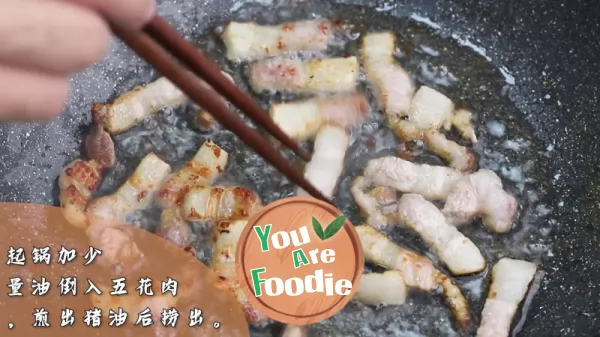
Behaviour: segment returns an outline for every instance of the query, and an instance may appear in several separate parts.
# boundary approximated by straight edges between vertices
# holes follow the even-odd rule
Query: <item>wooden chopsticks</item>
[[[260,108],[254,100],[223,76],[218,66],[186,40],[162,18],[157,16],[141,31],[135,31],[123,30],[116,26],[111,26],[113,33],[122,40],[134,51],[174,84],[182,90],[187,96],[213,116],[218,122],[235,134],[268,162],[282,172],[285,176],[312,196],[318,199],[331,203],[329,199],[323,195],[309,182],[304,178],[303,174],[289,163],[275,148],[256,131],[245,125],[244,121],[218,99],[216,91],[231,102],[255,122],[261,125],[278,140],[307,162],[311,156],[299,144],[284,133],[269,117],[267,112]],[[192,75],[190,71],[214,88],[214,90],[201,85],[200,81]],[[185,69],[181,64],[187,66],[189,70]]]

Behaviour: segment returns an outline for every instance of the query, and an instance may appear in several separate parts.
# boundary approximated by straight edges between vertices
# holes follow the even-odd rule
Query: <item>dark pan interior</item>
[[[552,218],[556,223],[551,232],[552,254],[543,256],[543,269],[546,273],[542,285],[531,306],[521,336],[597,336],[600,329],[600,288],[596,280],[600,279],[600,229],[596,218],[600,215],[598,171],[600,160],[595,154],[597,150],[599,64],[600,43],[595,33],[599,31],[600,4],[595,1],[575,0],[563,3],[538,0],[513,1],[425,0],[387,2],[353,0],[344,3],[391,9],[386,14],[405,17],[416,13],[440,25],[442,34],[466,37],[483,48],[493,64],[505,66],[514,75],[516,83],[510,87],[509,97],[523,114],[527,129],[543,144],[553,148],[551,160],[542,163],[553,178],[546,191],[552,211]],[[81,141],[91,120],[88,113],[91,102],[108,100],[132,85],[147,82],[152,74],[132,79],[126,75],[145,66],[136,57],[116,41],[110,56],[95,67],[75,77],[69,107],[63,116],[48,124],[1,125],[0,130],[0,201],[56,204],[56,179],[62,166],[80,154]],[[201,29],[227,20],[232,1],[185,1],[159,1],[159,13],[191,38]],[[299,8],[303,1],[292,0]]]

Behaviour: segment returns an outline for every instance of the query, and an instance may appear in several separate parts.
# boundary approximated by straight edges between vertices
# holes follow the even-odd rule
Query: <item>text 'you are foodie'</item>
[[[302,325],[314,323],[327,319],[341,310],[350,300],[355,291],[363,271],[364,259],[361,245],[353,226],[341,212],[331,205],[309,197],[291,197],[270,204],[248,222],[244,228],[237,248],[236,259],[239,280],[254,309],[280,322]]]

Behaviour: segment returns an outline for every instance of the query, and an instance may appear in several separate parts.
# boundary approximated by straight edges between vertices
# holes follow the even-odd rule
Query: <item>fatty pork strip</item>
[[[101,103],[94,104],[92,108],[92,114],[95,121],[104,126],[107,131],[111,134],[118,134],[127,131],[145,119],[168,107],[177,107],[189,101],[185,94],[181,91],[165,77],[161,77],[154,81],[144,85],[138,86],[122,95],[110,103],[105,104]],[[207,83],[192,76],[194,80],[199,81],[203,86],[208,87]]]
[[[429,246],[433,248],[440,260],[448,267],[452,274],[457,275],[463,275],[470,274],[482,271],[485,267],[485,261],[479,250],[471,240],[466,237],[453,226],[447,224],[443,214],[434,204],[426,200],[422,196],[415,194],[405,194],[399,199],[397,217],[400,223],[418,233]]]
[[[297,325],[291,325],[287,324],[281,336],[282,337],[308,337],[308,330],[306,326],[304,325],[301,326]]]
[[[367,80],[373,89],[381,107],[388,117],[393,116],[397,118],[404,116],[409,109],[414,90],[414,85],[410,76],[400,65],[396,64],[394,57],[394,53],[396,49],[396,37],[392,32],[369,33],[363,38],[362,49],[362,59]]]
[[[424,133],[425,143],[427,147],[444,159],[451,167],[463,172],[470,172],[476,169],[477,165],[475,155],[465,147],[451,140],[447,139],[443,133],[435,130],[429,130]]]
[[[453,123],[453,114],[454,104],[442,94],[430,88],[424,86],[412,97],[414,90],[413,81],[405,70],[394,62],[394,52],[396,48],[396,38],[394,34],[389,32],[367,34],[363,40],[363,63],[368,82],[373,88],[381,107],[385,112],[389,123],[396,133],[406,141],[422,139],[427,143],[428,147],[450,162],[451,166],[462,171],[469,171],[474,168],[475,162],[473,154],[463,147],[447,138],[437,130],[442,126],[448,130]],[[462,111],[454,125],[461,128],[461,134],[474,139],[474,133],[470,135],[473,128],[469,120],[469,116]]]
[[[261,60],[251,65],[248,71],[250,84],[253,90],[258,93],[265,91],[276,91],[300,94],[331,93],[350,92],[355,91],[358,82],[359,70],[359,64],[356,56],[347,57],[301,60],[296,58],[278,57]]]
[[[485,267],[485,261],[479,250],[471,240],[466,237],[453,226],[447,223],[441,211],[432,203],[417,194],[405,194],[397,201],[396,192],[387,187],[377,187],[367,194],[358,186],[353,186],[350,191],[361,209],[368,217],[368,223],[376,229],[380,229],[391,224],[400,224],[416,232],[435,252],[440,259],[454,275],[466,275],[482,271]]]
[[[391,270],[381,273],[370,273],[362,275],[358,288],[353,298],[364,304],[372,306],[387,305],[399,305],[405,303],[407,294],[407,291],[405,282],[401,272],[396,270]]]
[[[387,217],[396,212],[398,208],[397,201],[396,191],[390,187],[384,186],[379,186],[374,188],[368,193],[364,192],[370,187],[365,177],[357,177],[353,182],[351,188],[351,193],[362,214],[367,217],[367,223],[379,230],[385,227],[391,220]]]
[[[247,298],[237,279],[235,258],[237,246],[243,230],[247,223],[246,219],[237,221],[224,221],[219,223],[213,227],[212,239],[215,248],[215,252],[211,263],[211,267],[217,275],[228,287],[233,293],[242,307],[246,320],[250,323],[263,323],[271,320],[257,309],[253,307]]]
[[[447,131],[453,126],[458,129],[461,136],[465,139],[474,143],[477,141],[472,122],[472,113],[464,109],[455,110],[455,105],[448,97],[436,90],[426,86],[421,86],[414,96],[407,114],[408,119],[402,121],[398,120],[394,125],[398,134],[403,138],[409,140],[420,138],[423,136],[418,132],[423,132],[427,130],[439,130],[442,128]]]
[[[167,240],[177,246],[195,255],[195,250],[192,244],[192,237],[193,235],[190,227],[183,217],[179,208],[175,207],[172,208],[164,209],[161,214],[161,222],[155,234]]]
[[[535,275],[537,268],[535,264],[525,261],[503,258],[492,268],[492,281],[482,313],[481,323],[477,332],[477,337],[509,337],[511,322],[517,310],[520,303],[526,295],[529,285]]]
[[[407,120],[396,118],[390,119],[390,124],[395,133],[405,141],[421,140],[425,141],[427,147],[449,162],[451,167],[461,171],[469,171],[473,170],[476,164],[474,155],[467,148],[447,139],[445,135],[439,131],[442,128],[448,131],[451,127],[454,116],[454,103],[447,97],[441,93],[433,89],[423,85],[417,92],[413,98],[410,107],[408,111]],[[461,121],[464,125],[465,120],[464,113],[460,116]],[[472,130],[472,125],[467,126]]]
[[[181,205],[187,192],[194,187],[200,187],[212,184],[215,179],[224,171],[228,160],[228,153],[210,140],[206,140],[191,160],[186,163],[184,167],[168,178],[160,188],[157,199],[157,203],[164,208],[174,207]]]
[[[443,297],[453,311],[459,326],[463,330],[468,328],[471,319],[469,313],[468,304],[461,292],[460,288],[455,285],[449,277],[435,268],[430,260],[409,250],[403,248],[397,245],[382,234],[373,227],[366,225],[360,225],[355,228],[363,246],[366,261],[377,264],[387,269],[399,271],[407,286],[412,287],[417,287],[428,292],[432,292],[440,288],[443,290]]]
[[[144,119],[167,107],[176,107],[183,103],[187,100],[186,96],[174,85],[166,77],[162,77],[147,84],[139,86],[115,99],[112,103],[105,104],[97,103],[93,105],[92,112],[95,120],[100,121],[100,124],[104,125],[107,131],[112,134],[116,134],[124,132],[135,126]]]
[[[189,190],[185,196],[183,201],[182,208],[185,219],[192,221],[200,221],[207,220],[214,221],[237,220],[247,219],[256,213],[263,206],[259,196],[254,192],[244,187],[236,186],[224,186],[220,187],[206,186],[194,187]]]
[[[103,216],[123,222],[128,215],[135,211],[146,208],[151,202],[154,195],[159,189],[161,184],[170,172],[171,168],[167,163],[163,161],[153,153],[149,153],[142,160],[133,173],[128,179],[114,194],[98,198],[92,201],[87,208],[88,212]]]
[[[273,121],[290,137],[299,141],[307,140],[314,138],[321,127],[325,124],[335,124],[345,128],[358,124],[364,121],[370,109],[366,97],[361,93],[353,94],[341,94],[335,95],[325,98],[318,98],[287,103],[272,104],[270,108],[270,114]]]
[[[327,20],[302,20],[304,21],[289,22],[284,24],[271,26],[267,25],[261,25],[251,22],[230,22],[226,27],[221,35],[227,50],[226,57],[230,60],[244,60],[265,58],[269,56],[279,55],[290,52],[322,52],[326,50],[329,42],[333,36],[332,31],[333,25]]]
[[[318,190],[327,198],[332,198],[340,176],[343,171],[345,155],[349,144],[349,135],[347,130],[335,125],[324,125],[319,131],[315,140],[313,153],[310,162],[305,165],[304,172],[304,177]],[[308,196],[307,192],[298,187],[297,195]]]
[[[472,113],[465,109],[459,109],[454,111],[454,116],[452,119],[452,124],[459,132],[462,138],[469,140],[472,144],[477,143],[477,139],[472,121]]]
[[[501,180],[496,173],[487,169],[481,169],[476,172],[464,177],[457,182],[452,192],[449,194],[442,212],[448,221],[454,225],[461,225],[469,222],[477,217],[482,217],[484,226],[493,232],[502,233],[506,233],[512,229],[517,212],[518,202],[515,197],[503,190],[503,185]]]
[[[75,159],[64,168],[60,174],[58,182],[59,190],[59,199],[65,219],[72,225],[82,229],[88,226],[88,221],[85,213],[89,200],[96,191],[102,178],[103,167],[95,160],[89,160]]]
[[[453,190],[457,183],[463,176],[463,174],[454,169],[442,166],[422,164],[416,164],[394,156],[387,156],[370,160],[367,164],[363,176],[364,181],[361,181],[362,185],[367,186],[386,186],[391,187],[403,193],[414,193],[419,194],[429,200],[445,200]]]
[[[91,133],[86,137],[85,149],[90,160],[86,161],[81,159],[76,159],[71,162],[62,170],[58,180],[59,190],[59,200],[66,220],[74,226],[84,228],[88,225],[86,217],[84,213],[88,203],[94,192],[96,192],[102,178],[102,173],[107,169],[113,168],[116,163],[116,158],[114,144],[109,134],[104,130],[103,126],[97,123],[93,123]]]
[[[85,148],[88,159],[89,158],[95,159],[103,168],[113,168],[116,164],[116,157],[115,146],[110,134],[104,129],[104,126],[96,122],[94,122],[88,135],[85,140]]]

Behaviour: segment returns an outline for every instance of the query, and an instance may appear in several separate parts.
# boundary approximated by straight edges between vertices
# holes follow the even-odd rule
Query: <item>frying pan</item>
[[[478,115],[477,132],[485,140],[478,150],[481,164],[488,165],[485,148],[496,148],[501,141],[488,136],[487,121],[501,120],[507,133],[530,145],[526,151],[505,157],[508,163],[527,163],[528,177],[524,191],[535,191],[535,202],[525,201],[516,233],[499,238],[490,238],[474,230],[467,233],[480,246],[525,247],[529,255],[516,250],[500,253],[492,249],[485,256],[495,262],[501,254],[536,259],[546,273],[537,294],[529,307],[524,325],[520,329],[519,336],[600,336],[600,288],[596,279],[600,278],[600,227],[597,222],[600,192],[597,150],[599,61],[600,43],[596,36],[600,4],[590,0],[574,0],[563,3],[539,0],[512,1],[432,0],[372,1],[364,0],[332,1],[290,0],[296,18],[310,18],[311,13],[337,13],[345,19],[364,23],[366,27],[392,29],[400,34],[404,52],[408,54],[422,44],[434,46],[459,82],[448,94],[453,98],[471,105]],[[6,202],[25,202],[57,205],[56,179],[63,165],[80,155],[82,140],[91,121],[89,110],[92,102],[104,102],[158,75],[118,41],[114,41],[110,55],[94,67],[74,77],[71,96],[65,114],[50,123],[8,124],[0,126],[0,200]],[[163,159],[174,162],[192,153],[203,137],[214,137],[232,154],[230,166],[242,168],[229,173],[228,179],[245,183],[259,190],[266,203],[290,195],[293,189],[289,182],[279,179],[264,180],[263,176],[275,173],[227,132],[214,135],[189,131],[189,122],[172,112],[166,112],[139,126],[136,137],[117,138],[119,163],[102,184],[101,193],[113,190],[122,182],[145,153],[159,148]],[[408,331],[427,336],[454,335],[436,323],[451,319],[434,298],[414,294],[414,303],[401,309],[370,309],[350,307],[315,334],[325,336],[414,336]],[[211,41],[203,40],[200,33],[231,19],[256,14],[258,22],[273,20],[267,15],[259,15],[260,10],[245,11],[250,4],[228,0],[159,1],[158,12],[187,37],[198,41],[227,71],[239,66],[224,63]],[[364,166],[367,139],[359,138],[351,150],[355,152],[341,185],[336,205],[346,213],[355,214],[356,210],[347,193],[350,177]],[[481,295],[468,295],[474,319],[478,322],[486,290],[484,282]],[[264,14],[275,8],[270,0],[257,0]],[[254,335],[269,336],[277,332],[259,328]],[[367,133],[379,127],[376,120],[364,127]],[[540,204],[547,210],[543,218],[534,212]],[[154,225],[135,218],[133,222],[151,229]],[[467,280],[459,282],[464,292],[471,284]],[[518,192],[519,186],[509,183],[511,191]],[[379,139],[390,139],[383,129]],[[404,244],[410,246],[414,240],[404,240]],[[542,253],[530,253],[543,246]],[[352,215],[355,225],[360,219]]]

